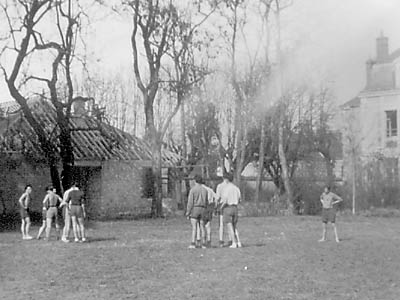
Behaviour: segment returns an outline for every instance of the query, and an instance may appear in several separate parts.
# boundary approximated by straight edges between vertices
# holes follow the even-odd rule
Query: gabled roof
[[[70,127],[72,131],[72,142],[74,150],[74,157],[76,161],[100,161],[113,159],[122,160],[129,160],[150,161],[152,156],[149,145],[143,140],[103,122],[98,121],[95,117],[87,116],[71,116],[70,121]],[[37,157],[44,157],[36,135],[34,131],[28,123],[21,111],[9,103],[7,107],[13,107],[5,117],[0,118],[0,149],[7,151],[26,152]],[[49,137],[54,137],[55,144],[58,130],[56,119],[56,113],[54,108],[48,101],[36,99],[28,101],[33,113],[35,119],[42,125]],[[179,160],[179,155],[163,149],[163,158],[164,164],[171,165],[175,165]]]

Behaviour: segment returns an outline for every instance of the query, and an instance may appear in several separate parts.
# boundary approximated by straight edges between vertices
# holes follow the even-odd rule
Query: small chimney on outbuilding
[[[388,38],[384,36],[383,32],[382,31],[380,35],[376,40],[376,55],[377,53],[376,62],[379,63],[384,63],[388,61],[389,55],[389,49]]]
[[[86,104],[86,100],[78,97],[79,98],[75,99],[72,105],[72,111],[73,115],[78,116],[82,116],[87,115]]]

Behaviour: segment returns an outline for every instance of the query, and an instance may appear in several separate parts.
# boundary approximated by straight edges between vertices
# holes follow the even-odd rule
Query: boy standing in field
[[[70,210],[68,205],[67,204],[67,199],[71,191],[78,190],[74,181],[69,189],[65,191],[62,202],[60,206],[63,210],[64,224],[64,226],[62,234],[61,241],[68,243],[69,241],[68,239],[70,230],[71,222]]]
[[[204,219],[206,242],[206,246],[210,248],[211,246],[211,223],[214,210],[215,210],[216,196],[215,192],[202,181],[202,185],[207,191],[207,198],[208,202],[207,206],[205,210]],[[201,240],[200,235],[200,228],[198,225],[197,232],[197,241]]]
[[[242,247],[239,237],[239,233],[237,228],[238,218],[238,207],[237,207],[241,200],[241,195],[240,190],[237,186],[233,184],[233,178],[232,174],[226,174],[224,177],[225,186],[223,188],[220,194],[223,212],[223,222],[227,225],[229,237],[232,242],[231,248],[238,248]]]
[[[326,186],[320,198],[320,200],[322,204],[323,209],[322,210],[322,215],[323,229],[322,238],[318,241],[321,242],[327,241],[326,240],[327,222],[331,223],[334,231],[335,237],[336,242],[339,243],[339,238],[337,233],[337,229],[335,224],[336,216],[336,210],[333,206],[338,203],[343,201],[343,199],[337,195],[331,192],[329,186]]]
[[[31,195],[32,187],[29,183],[25,188],[24,192],[19,199],[20,210],[21,220],[22,221],[21,228],[22,238],[25,240],[31,240],[33,237],[29,235],[30,224],[31,224],[29,212],[29,206],[31,198],[30,193]]]
[[[69,192],[67,196],[66,201],[68,203],[69,213],[70,214],[73,227],[74,239],[75,242],[79,242],[79,238],[81,237],[81,241],[84,242],[86,241],[85,234],[84,219],[86,216],[84,201],[84,195],[82,191],[78,188],[76,184],[72,185],[76,188]]]
[[[199,223],[202,241],[203,243],[202,248],[205,248],[206,240],[205,234],[204,219],[205,210],[207,206],[208,200],[208,193],[206,188],[202,184],[202,179],[200,175],[195,175],[194,180],[195,180],[195,184],[191,189],[189,193],[187,208],[186,216],[190,219],[192,227],[192,234],[191,243],[188,249],[194,249],[197,235],[197,227]]]
[[[55,193],[55,189],[51,186],[47,188],[47,194],[44,199],[43,204],[47,211],[46,220],[46,240],[49,240],[51,230],[51,226],[53,218],[55,219],[55,223],[57,239],[58,239],[59,233],[58,215],[58,211],[57,207],[60,203],[60,197]]]
[[[223,205],[221,198],[222,192],[226,186],[227,182],[224,178],[223,181],[217,185],[216,192],[216,210],[219,220],[219,246],[222,247],[224,246],[224,230],[223,213],[223,209],[222,205]],[[231,239],[229,235],[228,234],[229,240],[229,244],[231,244]]]

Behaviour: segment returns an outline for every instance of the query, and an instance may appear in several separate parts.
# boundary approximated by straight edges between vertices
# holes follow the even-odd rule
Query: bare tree
[[[75,95],[72,77],[72,66],[75,56],[75,51],[83,13],[79,4],[75,1],[31,0],[33,1],[11,1],[1,4],[1,9],[8,22],[10,33],[8,43],[4,49],[15,54],[9,71],[5,65],[1,65],[10,94],[19,104],[26,119],[38,137],[38,141],[49,165],[52,181],[59,191],[61,190],[59,173],[57,168],[59,157],[61,157],[63,171],[62,184],[65,188],[71,182],[72,169],[74,162],[73,149],[71,139],[71,130],[69,121],[73,102],[78,100],[87,101],[86,97]],[[28,104],[28,96],[23,93],[23,87],[32,82],[47,88],[47,93],[45,93],[52,104],[56,112],[57,127],[58,133],[56,143],[49,137],[43,125],[37,121],[31,108]],[[35,55],[46,55],[51,58],[51,71],[48,77],[36,74],[34,68],[23,69]],[[56,33],[56,37],[46,38],[47,30]],[[42,22],[51,23],[51,28],[43,29]],[[66,92],[61,95],[60,90]]]
[[[293,213],[294,206],[293,205],[293,193],[291,183],[290,181],[289,168],[284,148],[284,119],[285,118],[281,117],[278,130],[278,151],[280,162],[282,175],[282,179],[284,184],[287,201],[287,205],[288,213]],[[283,88],[283,70],[281,60],[281,30],[280,19],[281,11],[290,5],[291,3],[282,3],[288,1],[280,0],[275,0],[275,12],[274,10],[277,26],[276,43],[277,51],[278,85],[282,92]],[[282,106],[280,113],[280,115],[284,114],[286,107]]]
[[[155,191],[152,204],[152,216],[157,217],[162,216],[161,162],[161,151],[162,141],[173,118],[178,111],[188,89],[198,80],[193,75],[193,68],[187,66],[187,62],[192,59],[190,49],[193,41],[192,37],[196,29],[202,22],[194,26],[184,18],[178,8],[170,1],[142,0],[133,0],[125,3],[132,9],[132,22],[133,26],[131,40],[133,59],[133,68],[137,84],[142,95],[146,120],[146,137],[150,141],[152,153],[152,168],[154,176]],[[157,121],[154,115],[154,105],[160,88],[163,83],[173,84],[177,94],[175,105],[165,119],[156,126]],[[175,69],[177,77],[172,81],[168,78],[163,78],[163,72],[172,65]],[[144,49],[145,57],[145,63],[141,65],[140,49]],[[170,66],[165,60],[169,57],[174,58]],[[165,98],[158,97],[161,102]]]
[[[264,169],[265,154],[266,134],[266,124],[263,112],[260,121],[260,140],[258,168],[258,172],[257,176],[256,185],[255,201],[258,206],[260,199],[260,195],[262,180]],[[270,23],[269,21],[272,3],[275,0],[260,0],[260,10],[262,19],[262,23],[264,28],[264,34],[266,35],[265,50],[265,60],[266,74],[269,70],[270,62],[269,56],[270,40]],[[267,101],[269,99],[264,99]]]

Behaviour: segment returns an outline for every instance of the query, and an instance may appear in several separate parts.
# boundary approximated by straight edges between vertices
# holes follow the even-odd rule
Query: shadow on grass
[[[90,238],[88,241],[88,243],[105,242],[108,241],[115,241],[119,240],[115,237],[97,237],[95,238]]]
[[[260,247],[264,247],[268,245],[265,243],[256,243],[254,244],[242,244],[242,247],[240,248],[249,248]],[[228,245],[224,245],[223,247],[217,246],[213,246],[210,248],[215,249],[219,248],[222,249],[229,249],[230,246]]]

